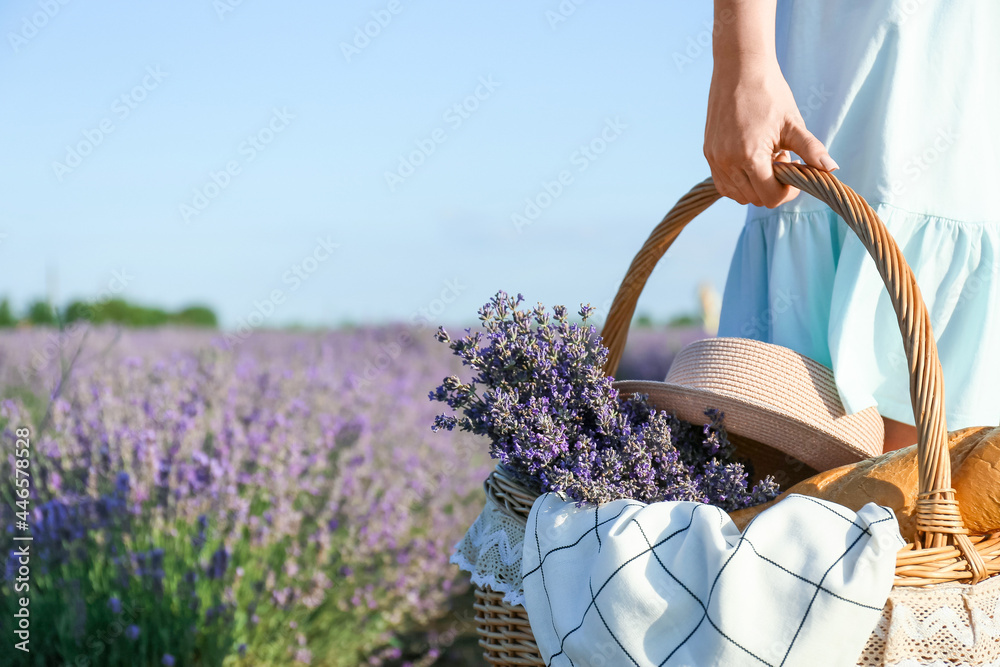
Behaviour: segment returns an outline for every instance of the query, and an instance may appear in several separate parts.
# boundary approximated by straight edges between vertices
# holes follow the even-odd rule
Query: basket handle
[[[797,163],[773,162],[774,175],[779,182],[807,192],[830,206],[859,237],[874,260],[889,293],[900,326],[910,375],[910,393],[918,434],[919,493],[917,504],[917,527],[916,548],[932,548],[954,543],[969,563],[974,583],[987,576],[985,564],[970,542],[951,483],[950,458],[944,412],[944,392],[942,371],[928,313],[912,271],[896,243],[874,211],[861,196],[839,181],[832,173]],[[614,375],[620,361],[637,301],[654,266],[689,222],[721,197],[710,177],[697,185],[682,198],[656,227],[632,262],[614,299],[601,335],[610,353],[603,369],[606,375]]]

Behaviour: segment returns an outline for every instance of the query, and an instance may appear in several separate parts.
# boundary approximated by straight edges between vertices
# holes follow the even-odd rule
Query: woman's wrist
[[[712,85],[724,85],[728,87],[747,86],[758,86],[772,79],[776,73],[780,76],[780,67],[776,60],[761,56],[744,56],[716,60],[713,67],[712,80]]]
[[[776,63],[775,32],[776,0],[715,0],[715,20],[713,28],[713,54],[717,67],[721,65],[728,69],[742,69],[768,66]]]

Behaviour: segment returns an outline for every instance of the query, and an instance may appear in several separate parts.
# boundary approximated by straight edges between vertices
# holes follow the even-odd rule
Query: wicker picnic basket
[[[882,616],[858,664],[878,665],[898,662],[887,658],[888,630],[893,607],[914,609],[925,618],[950,605],[968,610],[965,626],[970,632],[957,640],[961,650],[950,648],[947,641],[933,632],[917,632],[906,647],[916,659],[911,664],[991,664],[1000,658],[1000,585],[1000,578],[984,581],[1000,570],[1000,532],[970,537],[959,512],[959,502],[951,485],[951,472],[944,409],[943,378],[930,319],[913,274],[898,247],[880,219],[864,199],[830,173],[799,164],[778,162],[773,164],[776,180],[811,194],[830,206],[857,234],[873,258],[889,292],[899,322],[910,372],[910,390],[918,434],[919,493],[917,504],[917,539],[898,553],[894,588]],[[721,197],[709,178],[689,191],[655,228],[631,264],[615,298],[601,336],[610,353],[603,371],[613,376],[620,361],[637,300],[653,268],[688,223]],[[496,666],[543,666],[524,607],[503,602],[504,595],[485,586],[476,588],[476,624],[486,661]],[[536,496],[498,469],[484,483],[488,501],[507,514],[525,523]],[[977,618],[996,626],[982,633],[973,627]]]

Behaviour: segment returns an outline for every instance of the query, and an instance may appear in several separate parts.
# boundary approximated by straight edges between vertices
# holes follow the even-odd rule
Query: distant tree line
[[[651,315],[645,313],[641,313],[635,317],[632,326],[639,328],[651,328],[661,326],[665,326],[668,328],[678,328],[700,326],[703,322],[702,316],[696,313],[692,313],[677,315],[670,318],[664,322],[655,320]]]
[[[96,324],[111,323],[129,327],[151,327],[165,325],[217,328],[218,322],[215,313],[206,306],[192,305],[173,312],[131,303],[122,299],[113,299],[95,302],[73,301],[61,309],[54,308],[45,300],[34,300],[18,317],[12,309],[7,298],[0,301],[0,327],[12,327],[20,325],[53,326],[68,325],[82,320]]]

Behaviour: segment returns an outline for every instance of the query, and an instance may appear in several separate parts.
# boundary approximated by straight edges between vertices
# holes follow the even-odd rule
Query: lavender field
[[[0,335],[0,435],[7,461],[0,512],[8,555],[0,590],[5,640],[0,646],[0,663],[35,665],[385,665],[478,664],[466,576],[448,562],[450,551],[483,506],[482,482],[492,467],[486,443],[459,432],[430,432],[441,404],[428,401],[428,393],[445,375],[464,373],[458,359],[425,328],[383,326],[308,333],[259,332],[236,342],[217,332],[99,328],[61,333],[46,329],[21,329]],[[699,330],[634,330],[618,377],[663,378],[674,351],[704,334]],[[17,530],[14,442],[17,429],[29,429],[30,514],[28,531]],[[30,597],[30,654],[14,651],[10,621],[22,596]],[[14,593],[23,562],[12,552],[13,535],[32,534],[29,591]]]

